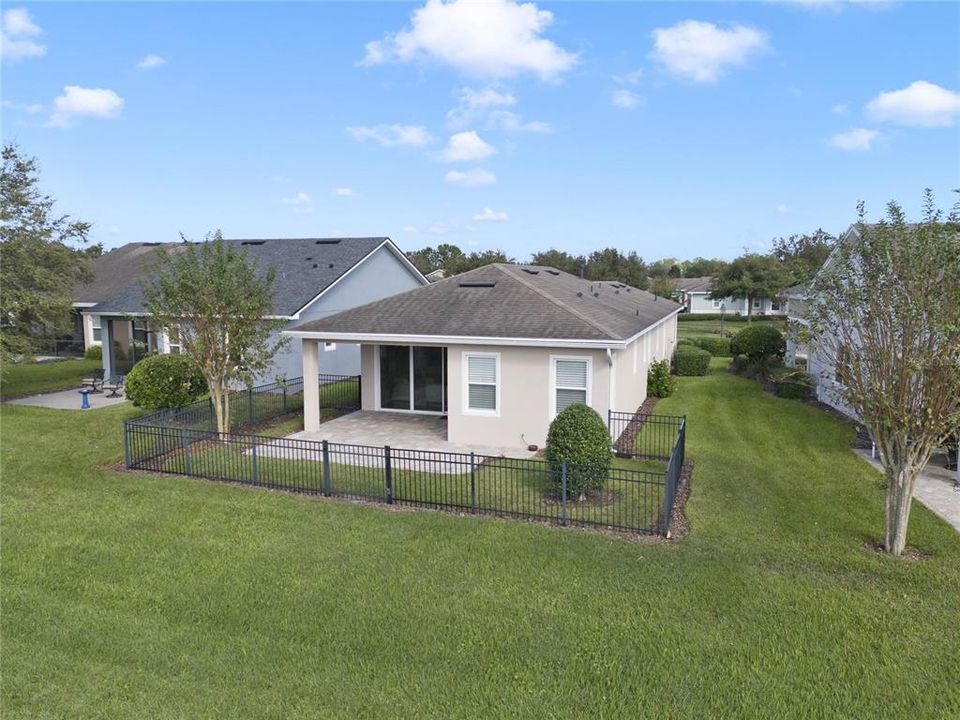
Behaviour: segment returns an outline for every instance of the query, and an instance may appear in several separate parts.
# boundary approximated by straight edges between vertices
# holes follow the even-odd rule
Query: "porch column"
[[[303,339],[302,345],[303,386],[304,396],[304,431],[309,432],[318,432],[320,428],[319,385],[319,342],[315,340]]]
[[[102,366],[104,370],[104,378],[109,379],[115,366],[114,357],[114,339],[113,318],[101,317],[101,337],[102,359]]]

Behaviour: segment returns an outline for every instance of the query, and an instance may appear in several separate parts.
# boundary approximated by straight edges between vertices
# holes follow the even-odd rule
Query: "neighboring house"
[[[787,305],[787,332],[785,361],[789,366],[806,365],[808,358],[807,339],[808,329],[808,322],[806,316],[808,285],[800,284],[787,288],[784,294]]]
[[[320,318],[424,285],[428,282],[388,237],[373,238],[322,238],[226,240],[227,244],[239,247],[264,273],[270,265],[276,268],[273,317],[287,321],[288,326],[310,319]],[[152,326],[145,305],[142,285],[150,279],[159,243],[136,243],[108,252],[95,263],[96,281],[78,294],[90,343],[104,345],[103,366],[106,374],[126,373],[145,352],[176,353],[181,351],[176,332]],[[360,367],[359,348],[355,345],[339,345],[331,342],[323,347],[321,371],[328,374],[358,374]],[[299,377],[302,365],[299,339],[293,339],[274,359],[273,368],[257,377],[259,382],[271,382],[277,377]],[[163,244],[170,253],[186,246],[182,243]]]
[[[426,274],[425,276],[430,282],[434,282],[438,280],[448,277],[446,272],[443,268],[439,268]]]
[[[786,308],[781,299],[759,298],[754,299],[751,310],[749,299],[728,297],[715,300],[710,298],[711,286],[713,278],[709,276],[694,278],[683,278],[676,281],[677,288],[680,293],[681,303],[690,314],[715,314],[723,311],[728,314],[739,315],[786,315]]]
[[[635,412],[646,397],[647,369],[653,361],[671,358],[675,346],[678,304],[621,283],[588,281],[549,267],[491,264],[384,300],[292,327],[287,333],[303,341],[303,377],[316,376],[323,343],[361,343],[362,406],[363,410],[446,415],[447,440],[454,443],[518,448],[545,443],[548,427],[558,412],[572,403],[585,402],[606,418],[608,410]],[[305,431],[319,431],[318,387],[305,384]]]

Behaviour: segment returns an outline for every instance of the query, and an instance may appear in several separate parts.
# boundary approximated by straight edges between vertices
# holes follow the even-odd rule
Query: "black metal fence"
[[[567,478],[591,470],[565,464],[553,465],[541,459],[518,459],[472,453],[425,451],[264,436],[234,431],[221,436],[211,427],[196,427],[210,420],[207,415],[198,420],[186,412],[141,417],[125,424],[125,460],[126,468],[192,476],[278,489],[472,513],[543,520],[568,525],[592,526],[649,534],[666,534],[681,478],[685,441],[685,418],[628,414],[614,444],[619,459],[603,472],[602,489],[580,497],[568,487]],[[625,434],[636,436],[630,445],[622,438]],[[667,428],[673,428],[672,437],[667,438]]]
[[[303,377],[230,392],[230,431],[238,431],[303,409]],[[212,401],[205,399],[178,408],[153,412],[128,421],[130,425],[158,426],[208,431],[217,430],[216,419]],[[355,410],[360,408],[360,376],[319,375],[320,407],[339,410]]]
[[[672,456],[675,443],[685,423],[685,417],[636,412],[634,413],[608,411],[608,422],[614,450],[618,456],[651,459],[667,459]]]

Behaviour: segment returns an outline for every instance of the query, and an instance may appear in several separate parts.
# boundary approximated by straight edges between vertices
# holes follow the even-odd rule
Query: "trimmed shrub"
[[[685,312],[677,315],[678,322],[708,321],[721,320],[721,313],[693,313]],[[738,312],[728,312],[723,316],[728,320],[734,318],[739,319],[743,316]]]
[[[93,345],[85,349],[84,356],[86,360],[102,360],[102,346],[97,345]]]
[[[753,362],[768,362],[775,359],[782,360],[786,350],[786,342],[784,334],[777,328],[770,325],[757,323],[742,329],[735,335],[730,344],[730,350],[733,355],[745,355]]]
[[[776,395],[783,398],[802,400],[806,399],[810,396],[813,385],[812,378],[803,371],[788,368],[774,373],[771,379]]]
[[[673,394],[676,388],[676,379],[671,375],[669,363],[665,360],[652,363],[648,371],[647,384],[647,395],[662,398],[668,397]]]
[[[677,341],[677,346],[696,346],[695,342],[691,338],[681,337]]]
[[[200,369],[192,359],[183,355],[152,355],[136,363],[127,377],[125,384],[125,392],[134,405],[149,410],[174,408],[187,404],[205,393],[207,389],[205,381]]]
[[[710,353],[697,347],[681,346],[676,349],[673,358],[673,366],[675,374],[681,376],[701,376],[707,374],[711,357]]]
[[[562,482],[562,462],[567,462],[567,490],[569,498],[577,498],[602,489],[611,463],[611,441],[606,424],[596,411],[581,402],[569,406],[559,413],[550,425],[546,442],[545,457],[551,467],[551,475],[559,492]]]
[[[695,345],[708,352],[715,357],[731,357],[731,343],[729,339],[718,337],[698,337],[693,340]]]

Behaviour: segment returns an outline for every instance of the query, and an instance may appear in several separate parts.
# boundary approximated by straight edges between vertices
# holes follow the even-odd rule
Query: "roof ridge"
[[[501,264],[495,265],[500,271],[518,281],[525,286],[550,302],[572,314],[595,329],[605,333],[609,338],[619,339],[617,334],[604,325],[593,320],[561,300],[552,296],[524,278],[508,270],[508,266]]]

